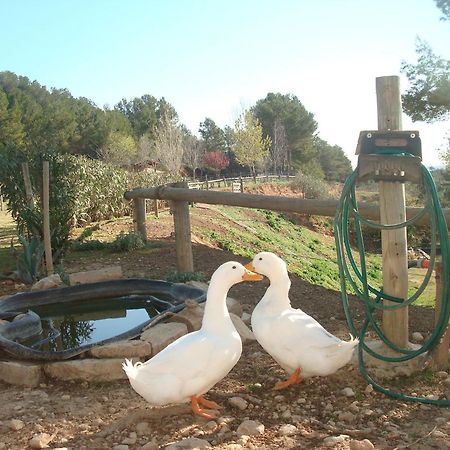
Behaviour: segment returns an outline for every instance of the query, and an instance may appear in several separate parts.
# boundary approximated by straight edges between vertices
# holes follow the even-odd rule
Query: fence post
[[[441,338],[439,343],[433,351],[433,367],[438,370],[446,370],[449,364],[449,360],[450,330],[448,324],[446,330]],[[435,265],[436,292],[435,315],[435,324],[437,323],[442,307],[443,296],[442,275],[442,265],[439,260]]]
[[[155,199],[154,202],[154,209],[155,217],[158,218],[159,218],[159,206],[158,199]]]
[[[43,161],[43,177],[42,192],[43,226],[44,251],[45,253],[45,263],[47,271],[48,276],[54,274],[51,243],[50,222],[49,199],[49,161]]]
[[[244,185],[242,177],[240,175],[239,179],[240,183],[240,192],[243,193],[244,191]]]
[[[134,215],[133,219],[135,232],[139,233],[144,241],[145,243],[147,240],[146,223],[145,198],[134,198],[133,201],[133,215]]]
[[[406,299],[408,295],[407,246],[406,227],[398,229],[388,230],[382,230],[383,292],[401,299]],[[401,116],[402,112],[399,76],[388,76],[376,78],[376,88],[378,123],[378,130],[400,130],[402,126]],[[379,181],[380,219],[383,224],[403,223],[406,219],[405,187],[403,182]],[[383,311],[383,330],[387,338],[399,347],[406,348],[408,344],[408,307],[399,309]],[[386,305],[395,304],[384,299]]]
[[[191,230],[189,210],[189,203],[185,201],[171,201],[174,221],[175,239],[176,248],[177,268],[178,272],[194,272],[191,236]],[[171,184],[172,187],[187,188],[187,182],[179,182]]]

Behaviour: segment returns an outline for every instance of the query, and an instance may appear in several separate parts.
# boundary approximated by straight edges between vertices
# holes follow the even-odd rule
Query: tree
[[[342,148],[336,145],[332,146],[325,141],[319,138],[314,138],[314,146],[317,152],[318,157],[317,159],[319,163],[325,179],[328,181],[344,181],[348,175],[350,175],[352,171],[351,161],[347,157],[343,151]],[[309,173],[303,169],[304,173]]]
[[[249,111],[244,111],[235,123],[234,142],[232,149],[239,164],[249,167],[252,174],[254,177],[256,174],[256,167],[257,163],[262,163],[268,152],[271,142],[270,136],[263,137],[263,129],[258,119]]]
[[[442,13],[443,13],[443,17],[441,17],[441,20],[445,21],[446,20],[450,20],[450,0],[435,0],[435,2],[438,8],[441,9]]]
[[[132,136],[117,132],[112,132],[109,136],[107,141],[100,151],[101,159],[108,163],[119,166],[124,166],[129,165],[137,159],[137,146]]]
[[[183,161],[184,165],[192,170],[192,175],[195,181],[196,175],[196,171],[201,165],[203,157],[203,153],[202,148],[198,139],[194,136],[184,127],[182,127],[183,133]]]
[[[215,172],[218,177],[221,171],[227,168],[230,162],[228,157],[222,152],[217,150],[215,151],[210,151],[205,154],[203,160],[204,164]]]
[[[224,131],[219,127],[215,123],[211,118],[205,118],[205,121],[200,123],[199,132],[200,133],[204,143],[204,147],[206,152],[218,150],[221,151],[226,151],[226,140]]]
[[[313,153],[311,141],[317,129],[317,123],[314,119],[314,115],[306,110],[297,97],[291,94],[269,93],[265,99],[260,99],[252,109],[252,111],[259,120],[263,128],[264,135],[269,136],[272,142],[275,142],[275,130],[280,133],[280,124],[284,127],[286,142],[285,152],[286,151],[287,169],[290,170],[292,166],[298,167],[302,162],[304,163],[308,161]]]
[[[277,117],[274,122],[273,137],[272,144],[269,155],[270,155],[270,164],[273,169],[274,173],[281,173],[287,169],[288,165],[288,146],[287,141],[286,130],[284,125],[279,117]]]
[[[155,131],[155,143],[156,155],[159,162],[167,169],[170,174],[177,175],[179,174],[182,164],[183,150],[182,133],[180,129],[172,119],[166,115],[164,115]]]
[[[130,100],[122,99],[114,108],[115,110],[120,112],[126,116],[130,122],[133,129],[135,139],[139,139],[143,135],[147,133],[152,140],[154,139],[153,133],[157,126],[158,122],[157,112],[158,108],[158,100],[154,97],[150,95],[144,95],[144,96]]]
[[[418,56],[418,60],[417,64],[410,64],[403,61],[401,68],[402,72],[406,75],[410,84],[409,88],[403,96],[403,111],[415,121],[425,121],[430,122],[447,118],[450,112],[450,61],[445,60],[434,54],[429,45],[419,39],[416,46],[416,52]]]
[[[22,123],[20,121],[20,112],[17,106],[9,107],[6,93],[0,88],[0,148],[11,144],[19,148],[23,147],[24,132]]]

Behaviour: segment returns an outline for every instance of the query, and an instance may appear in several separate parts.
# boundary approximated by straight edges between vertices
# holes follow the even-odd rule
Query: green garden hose
[[[337,258],[339,269],[343,306],[349,327],[353,335],[359,338],[358,358],[360,371],[368,383],[377,390],[394,398],[441,406],[450,406],[450,400],[425,398],[406,395],[381,386],[369,375],[364,362],[364,351],[379,360],[392,363],[410,360],[434,348],[445,331],[450,315],[450,287],[449,283],[450,263],[450,248],[447,226],[439,200],[435,184],[430,172],[422,165],[423,184],[426,192],[425,207],[414,217],[402,223],[387,225],[365,219],[359,214],[356,198],[356,184],[358,173],[358,168],[347,179],[339,202],[334,224]],[[430,216],[431,228],[431,246],[430,263],[421,285],[411,297],[402,299],[383,293],[382,289],[378,289],[368,284],[363,237],[361,229],[362,225],[381,230],[389,230],[407,227],[414,224],[417,220],[427,214]],[[415,350],[400,348],[387,338],[378,324],[373,314],[375,310],[399,309],[411,305],[424,291],[433,273],[438,241],[441,249],[442,273],[442,307],[434,329],[421,347]],[[349,286],[364,303],[366,316],[360,331],[358,331],[350,311],[347,291]],[[399,356],[385,356],[368,347],[365,340],[370,326],[386,346],[400,354]],[[356,244],[360,263],[358,267],[350,241],[350,227],[353,223],[356,239]],[[388,305],[384,304],[382,300],[393,302]],[[398,157],[408,157],[402,154]]]

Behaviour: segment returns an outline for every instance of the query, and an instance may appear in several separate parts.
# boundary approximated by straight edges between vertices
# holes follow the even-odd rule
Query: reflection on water
[[[59,351],[101,341],[128,331],[164,311],[170,305],[151,296],[130,296],[111,299],[95,299],[83,302],[75,302],[71,304],[59,304],[47,305],[33,308],[33,311],[41,317],[43,333],[27,340],[24,344],[37,350],[50,351]]]

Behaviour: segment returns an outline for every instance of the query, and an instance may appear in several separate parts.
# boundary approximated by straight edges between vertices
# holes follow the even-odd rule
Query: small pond
[[[139,336],[143,328],[165,311],[176,312],[184,308],[187,299],[203,302],[206,297],[205,291],[188,285],[148,279],[124,279],[31,292],[16,294],[0,301],[0,354],[5,353],[19,359],[36,360],[61,360],[73,357],[95,346]]]

